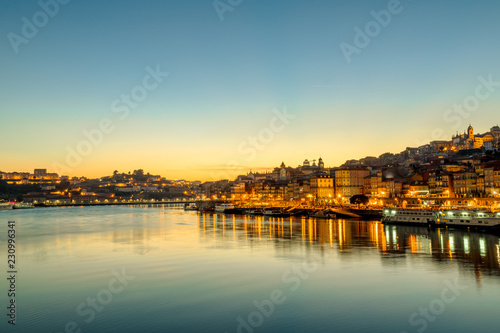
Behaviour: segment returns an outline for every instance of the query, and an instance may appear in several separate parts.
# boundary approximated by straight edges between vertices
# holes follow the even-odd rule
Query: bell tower
[[[474,134],[473,127],[470,125],[469,124],[468,130],[468,134],[469,140],[475,141],[474,140]]]
[[[318,163],[318,165],[320,169],[324,169],[324,163],[322,158],[320,156]]]

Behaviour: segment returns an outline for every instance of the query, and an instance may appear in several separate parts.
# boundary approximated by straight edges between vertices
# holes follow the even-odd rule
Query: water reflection
[[[463,269],[474,273],[479,283],[483,274],[500,275],[500,267],[499,236],[491,234],[449,229],[429,229],[420,227],[383,225],[378,221],[334,220],[323,220],[297,217],[285,218],[271,218],[259,216],[254,217],[216,214],[199,214],[199,226],[202,240],[215,242],[217,247],[225,247],[230,241],[240,247],[246,244],[255,246],[262,242],[270,242],[280,251],[286,248],[294,247],[305,248],[314,246],[323,249],[329,248],[343,255],[362,255],[366,250],[375,251],[385,260],[397,258],[398,265],[411,256],[433,261],[437,264],[449,264],[455,262]]]
[[[61,332],[68,321],[76,321],[85,332],[117,331],[124,332],[198,331],[237,332],[238,316],[247,316],[257,310],[253,302],[267,300],[271,291],[278,289],[286,292],[287,303],[281,305],[258,331],[267,332],[301,331],[378,332],[399,332],[407,325],[410,314],[440,295],[443,280],[453,281],[459,275],[461,284],[469,285],[475,274],[480,281],[482,294],[471,288],[431,326],[432,331],[474,331],[468,315],[472,309],[483,327],[493,327],[496,318],[493,313],[498,296],[498,279],[488,279],[486,275],[499,276],[499,242],[497,236],[461,231],[385,226],[376,221],[326,220],[299,218],[274,218],[233,215],[201,214],[170,207],[119,207],[54,208],[7,212],[2,218],[18,221],[20,270],[23,279],[19,311],[23,315],[17,330],[21,332]],[[111,278],[113,269],[122,270],[137,278],[90,323],[74,311],[78,305],[97,294]],[[301,283],[300,289],[291,291],[289,280],[282,277],[294,267],[317,267]],[[6,223],[0,226],[0,243],[6,239]]]

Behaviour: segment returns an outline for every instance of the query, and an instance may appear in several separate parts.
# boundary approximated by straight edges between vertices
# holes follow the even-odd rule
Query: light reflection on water
[[[258,327],[248,327],[255,332],[315,331],[320,332],[417,332],[424,324],[411,325],[408,320],[411,315],[440,296],[445,282],[458,280],[468,288],[427,326],[425,332],[486,331],[496,323],[500,261],[498,236],[461,230],[430,230],[418,227],[385,226],[375,221],[323,220],[300,218],[271,218],[185,212],[177,207],[117,207],[56,208],[1,212],[0,220],[16,220],[18,226],[19,290],[18,324],[15,332],[62,332],[67,322],[75,321],[83,332],[134,332],[138,331],[171,332],[237,332],[240,318],[246,320],[256,309],[255,304],[269,299],[274,290],[281,291],[286,302],[276,305],[273,314],[264,318]],[[136,277],[88,322],[89,316],[80,316],[76,307],[106,288],[115,270]],[[5,249],[6,227],[1,224],[1,247]],[[8,285],[2,280],[1,289],[6,290]],[[8,328],[4,320],[0,327]]]

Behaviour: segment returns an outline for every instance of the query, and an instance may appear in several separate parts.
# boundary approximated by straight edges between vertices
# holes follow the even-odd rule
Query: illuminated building
[[[334,196],[334,183],[333,178],[327,175],[313,175],[310,179],[310,187],[311,193],[313,197],[317,203],[327,203],[331,201]]]
[[[430,196],[436,198],[448,198],[453,197],[455,183],[453,174],[440,170],[430,171],[428,178],[428,185]]]
[[[460,135],[457,133],[452,139],[452,145],[458,148],[458,150],[478,149],[482,148],[485,144],[485,142],[491,142],[498,139],[500,136],[500,128],[497,126],[491,128],[490,132],[482,134],[475,135],[473,127],[470,124],[466,133]]]
[[[339,168],[334,171],[335,177],[335,194],[346,198],[350,198],[354,195],[363,194],[364,184],[364,178],[369,175],[370,171],[366,168],[360,167],[348,167],[346,168]]]

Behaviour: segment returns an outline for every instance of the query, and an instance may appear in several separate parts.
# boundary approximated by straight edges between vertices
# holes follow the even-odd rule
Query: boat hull
[[[433,228],[445,228],[462,229],[482,231],[493,233],[500,233],[500,218],[496,215],[489,213],[474,211],[419,211],[404,210],[400,211],[394,211],[385,215],[382,221],[383,224],[392,225],[417,226]]]
[[[423,227],[432,228],[447,228],[452,229],[471,230],[487,232],[491,233],[500,234],[500,226],[480,226],[472,225],[470,226],[457,224],[441,223],[415,223],[400,221],[402,222],[394,221],[382,221],[382,224],[389,225],[394,225]]]
[[[269,217],[288,217],[292,214],[286,212],[280,211],[264,211],[263,214],[264,216]]]

